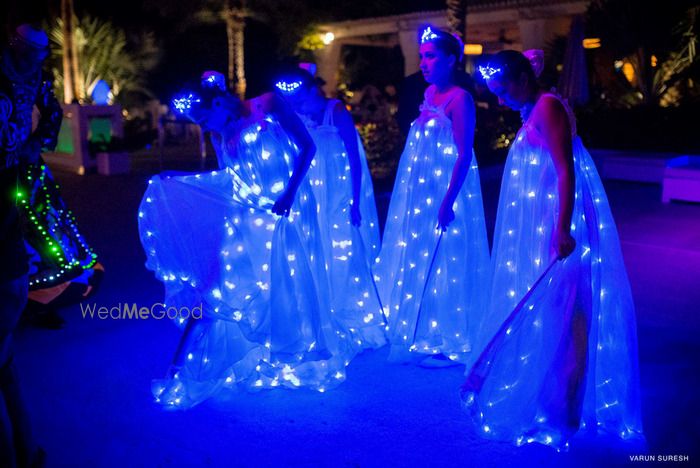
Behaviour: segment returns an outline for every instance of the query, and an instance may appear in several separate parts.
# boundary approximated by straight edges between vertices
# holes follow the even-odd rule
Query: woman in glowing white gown
[[[319,223],[326,262],[331,284],[331,301],[335,315],[350,331],[357,345],[363,348],[378,348],[386,344],[383,313],[372,275],[371,269],[380,247],[380,240],[374,192],[367,162],[361,142],[351,116],[340,101],[325,98],[321,93],[312,74],[300,68],[286,72],[275,85],[301,118],[313,139],[316,147],[316,153],[309,169],[308,176],[316,200]]]
[[[216,133],[215,143],[224,169],[208,173],[179,176],[160,175],[151,179],[139,210],[139,226],[142,243],[147,254],[147,266],[164,282],[167,307],[203,306],[203,318],[189,318],[166,379],[154,382],[153,391],[158,402],[170,408],[188,408],[206,399],[222,389],[240,386],[250,389],[278,387],[305,387],[323,391],[345,380],[345,367],[356,351],[349,334],[331,315],[328,287],[315,210],[316,204],[305,175],[315,150],[311,138],[296,114],[276,95],[268,94],[243,102],[213,85],[173,101],[179,110],[201,126]],[[204,80],[217,81],[219,74]]]
[[[520,110],[524,122],[509,152],[503,178],[494,239],[491,307],[481,332],[487,348],[471,370],[462,389],[463,403],[484,437],[523,443],[538,442],[562,450],[579,430],[604,431],[625,439],[642,438],[634,306],[615,225],[603,187],[591,157],[576,134],[574,116],[558,96],[538,90],[532,65],[519,51],[502,51],[481,69],[490,90],[507,106]],[[542,53],[532,53],[534,68],[540,69]]]
[[[477,163],[472,150],[475,124],[475,107],[471,96],[454,83],[454,70],[462,55],[462,45],[455,37],[429,26],[420,35],[420,67],[429,86],[418,118],[412,124],[406,146],[401,158],[389,208],[381,252],[375,267],[377,281],[388,322],[388,334],[391,345],[390,360],[399,362],[418,361],[427,366],[442,366],[469,362],[473,351],[475,331],[481,320],[489,257]]]

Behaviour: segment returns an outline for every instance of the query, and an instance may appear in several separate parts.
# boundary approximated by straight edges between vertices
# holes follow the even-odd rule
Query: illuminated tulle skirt
[[[528,141],[528,128],[523,128],[511,149],[505,168],[494,240],[492,297],[490,311],[481,331],[483,353],[468,375],[461,392],[464,406],[484,437],[522,444],[536,442],[565,450],[571,437],[579,431],[602,431],[625,439],[642,438],[635,318],[633,302],[615,225],[602,184],[591,158],[578,137],[573,140],[576,181],[576,198],[571,231],[578,245],[572,255],[563,261],[556,261],[550,238],[557,221],[558,197],[555,171],[549,151]],[[515,308],[540,276],[542,280],[530,292],[530,298]]]
[[[478,169],[476,159],[473,155],[468,173],[454,205],[455,219],[442,235],[437,229],[439,207],[445,195],[457,157],[457,150],[453,140],[451,122],[440,108],[424,105],[420,116],[412,125],[404,152],[401,158],[388,212],[382,248],[374,269],[388,324],[387,331],[391,347],[390,360],[396,362],[414,362],[423,360],[429,355],[442,355],[458,363],[470,362],[477,328],[483,314],[489,257]]]
[[[335,101],[330,100],[323,125],[316,126],[307,121],[307,126],[318,150],[307,174],[317,203],[318,218],[327,269],[331,285],[331,303],[336,317],[351,333],[356,344],[362,348],[378,348],[386,344],[384,331],[385,323],[379,298],[372,275],[371,267],[380,247],[377,213],[371,177],[362,145],[358,138],[362,168],[362,178],[360,204],[361,225],[355,228],[350,221],[350,206],[352,199],[352,182],[348,158],[345,146],[337,128],[332,125],[332,112]]]
[[[337,385],[345,379],[345,367],[356,351],[349,335],[331,314],[328,293],[328,281],[325,271],[313,196],[307,183],[300,187],[289,219],[271,214],[270,208],[289,177],[292,146],[277,125],[270,124],[264,130],[259,126],[240,132],[243,136],[231,161],[232,168],[198,175],[162,176],[152,177],[140,207],[139,227],[142,243],[147,254],[147,266],[164,282],[166,306],[189,307],[202,306],[204,318],[187,323],[186,338],[176,352],[176,365],[163,380],[154,381],[153,393],[159,403],[174,408],[191,407],[223,389],[241,387],[251,390],[281,386],[292,388],[304,387],[324,391]]]

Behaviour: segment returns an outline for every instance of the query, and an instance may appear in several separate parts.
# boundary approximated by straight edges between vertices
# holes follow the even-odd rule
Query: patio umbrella
[[[558,91],[560,95],[568,101],[570,105],[579,105],[584,104],[589,100],[587,65],[583,46],[584,32],[584,28],[582,16],[576,16],[572,21],[571,27],[567,42],[563,67],[558,84]]]

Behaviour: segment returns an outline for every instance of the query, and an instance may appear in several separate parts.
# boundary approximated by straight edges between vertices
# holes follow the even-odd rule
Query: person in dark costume
[[[1,55],[0,92],[0,450],[5,466],[38,466],[42,464],[44,453],[33,441],[28,414],[21,393],[13,360],[12,337],[27,299],[28,285],[28,262],[22,234],[21,220],[18,208],[22,167],[30,163],[30,155],[39,155],[32,148],[39,148],[46,143],[51,143],[51,134],[41,130],[48,128],[50,113],[43,119],[36,133],[32,133],[31,111],[42,85],[41,64],[48,54],[48,39],[45,33],[23,24],[17,30],[8,47]],[[58,106],[52,120],[60,122],[61,110]],[[35,94],[31,94],[32,84]]]
[[[52,328],[60,328],[64,322],[56,312],[58,308],[80,301],[92,293],[101,278],[103,269],[97,261],[96,256],[78,232],[74,218],[61,197],[58,186],[40,155],[42,149],[55,149],[62,119],[62,109],[53,92],[52,78],[40,68],[48,51],[48,43],[30,43],[30,26],[19,26],[10,48],[4,51],[0,59],[0,86],[12,101],[13,107],[12,121],[20,135],[21,144],[9,156],[17,163],[19,177],[16,190],[17,206],[29,260],[29,291],[28,314],[37,325]],[[32,132],[32,114],[34,106],[38,109],[40,116],[36,129]],[[33,46],[41,46],[36,52]]]

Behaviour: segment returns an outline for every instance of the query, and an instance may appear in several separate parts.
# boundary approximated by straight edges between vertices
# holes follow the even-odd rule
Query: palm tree
[[[682,88],[696,88],[692,78],[697,75],[700,62],[697,51],[700,41],[700,7],[695,7],[688,10],[687,15],[678,26],[675,31],[681,38],[679,47],[669,55],[668,59],[661,64],[654,76],[653,91],[658,98],[661,105],[673,105],[678,103]]]
[[[145,73],[156,65],[157,53],[152,35],[147,34],[139,39],[139,51],[130,51],[127,46],[126,32],[115,27],[109,22],[89,17],[71,17],[71,25],[68,29],[63,18],[57,18],[55,24],[49,30],[49,37],[56,46],[52,57],[53,69],[59,94],[62,88],[64,101],[68,103],[76,99],[82,102],[89,100],[89,95],[96,83],[104,79],[110,86],[115,97],[126,91],[137,91],[149,94],[144,85]],[[66,36],[66,30],[72,31]],[[71,64],[66,68],[66,62]],[[64,65],[59,68],[58,63]]]
[[[446,0],[448,25],[452,32],[458,36],[459,36],[462,41],[466,41],[466,27],[467,5],[467,0]]]
[[[246,89],[245,59],[244,54],[246,21],[254,19],[270,26],[281,40],[278,52],[282,55],[289,55],[298,52],[295,47],[306,31],[311,30],[314,24],[321,20],[332,9],[338,10],[339,5],[312,8],[311,2],[296,0],[190,0],[187,6],[197,13],[189,16],[182,16],[181,0],[144,0],[147,8],[171,19],[177,31],[182,32],[194,26],[205,24],[224,24],[226,28],[228,59],[227,75],[229,88],[234,89],[242,97]],[[390,3],[386,0],[376,1]]]
[[[243,99],[245,95],[246,87],[244,48],[245,21],[250,15],[246,0],[205,0],[194,18],[199,22],[215,24],[222,22],[226,25],[228,57],[228,87],[235,90],[238,95]]]
[[[71,103],[78,95],[75,82],[75,75],[77,74],[78,62],[76,50],[74,46],[73,27],[73,20],[75,16],[73,4],[73,0],[61,0],[61,32],[63,39],[61,43],[62,56],[63,86],[64,103]]]
[[[235,81],[235,91],[241,99],[245,99],[246,83],[244,53],[244,42],[245,20],[248,15],[245,0],[227,0],[224,8],[221,13],[224,19],[226,25],[228,44],[228,75],[229,87],[233,87]]]
[[[661,9],[653,2],[641,2],[634,0],[594,0],[589,7],[587,21],[591,34],[601,38],[603,47],[611,51],[618,59],[626,58],[633,66],[635,73],[635,91],[641,94],[641,101],[647,105],[657,105],[661,96],[658,92],[666,88],[659,85],[659,69],[672,70],[674,66],[657,68],[656,61],[660,64],[680,56],[673,53],[678,44],[678,34],[673,33],[692,12],[689,8],[694,2],[690,0],[678,0],[667,2]],[[681,56],[694,58],[694,43],[696,36],[693,27],[681,32],[684,36],[684,42],[690,46],[680,53]],[[681,65],[687,64],[681,60]]]

